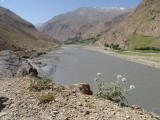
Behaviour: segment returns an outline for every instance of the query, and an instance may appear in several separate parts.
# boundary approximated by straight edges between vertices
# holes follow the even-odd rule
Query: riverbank
[[[155,54],[153,53],[146,53],[130,52],[131,51],[125,52],[110,50],[105,50],[104,51],[105,47],[89,46],[84,46],[83,48],[88,50],[92,50],[104,53],[111,56],[117,57],[123,59],[129,60],[130,61],[142,64],[152,67],[160,69],[160,54],[156,53]]]
[[[9,79],[5,78],[1,78],[0,81],[1,85],[0,90],[0,119],[3,120],[9,119],[24,120],[49,120],[47,119],[54,120],[90,120],[98,120],[96,119],[103,120],[159,120],[160,116],[153,113],[147,111],[141,108],[136,106],[126,107],[121,107],[116,103],[112,102],[108,100],[97,99],[92,96],[88,95],[85,95],[75,91],[71,86],[63,86],[55,84],[54,83],[52,89],[50,89],[39,91],[31,91],[28,89],[30,85],[30,78],[28,77],[24,77],[22,78],[13,78]],[[41,96],[47,93],[53,93],[55,98],[51,101],[46,103],[41,104],[39,100],[39,96]]]

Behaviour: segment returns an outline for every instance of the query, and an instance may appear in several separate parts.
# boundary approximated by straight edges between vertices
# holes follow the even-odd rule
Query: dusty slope
[[[104,34],[106,33],[113,27],[119,23],[124,19],[125,19],[125,17],[130,13],[125,13],[121,15],[114,18],[110,20],[108,20],[104,22],[100,23],[97,25],[88,30],[87,32],[82,35],[82,38],[85,39],[95,37],[100,37]]]
[[[104,100],[96,99],[94,97],[77,93],[73,90],[72,90],[68,87],[58,86],[60,85],[54,85],[52,89],[45,91],[36,92],[30,91],[27,89],[29,86],[29,79],[27,78],[15,78],[13,79],[0,79],[1,86],[0,89],[0,100],[1,104],[0,111],[0,119],[4,120],[8,119],[25,120],[49,120],[47,119],[56,120],[110,120],[159,120],[160,116],[156,115],[153,113],[146,112],[146,111],[140,108],[135,106],[131,107],[121,107],[114,103],[108,100]],[[51,92],[56,93],[55,100],[49,103],[45,104],[38,104],[40,100],[36,99],[41,95],[47,93],[47,92]]]
[[[106,20],[112,19],[113,18],[117,16],[127,12],[131,10],[131,8],[125,7],[114,7],[106,8],[108,7],[100,8],[102,7],[97,8],[87,7],[82,7],[70,12],[53,17],[52,19],[47,22],[43,24],[39,30],[40,31],[56,38],[61,41],[64,41],[68,39],[69,38],[79,37],[83,34],[89,29],[95,25]]]
[[[142,0],[142,1],[138,7],[132,13],[127,16],[125,20],[123,20],[120,24],[116,26],[107,33],[101,37],[100,42],[103,43],[116,43],[120,44],[121,47],[124,47],[126,44],[126,48],[130,48],[132,49],[135,47],[151,46],[160,47],[160,24],[160,1],[158,0]],[[147,36],[149,37],[146,37]]]
[[[45,49],[49,47],[54,48],[58,43],[58,41],[57,40],[39,32],[35,29],[35,26],[28,22],[24,20],[18,16],[14,13],[7,9],[2,7],[0,7],[0,43],[0,50],[10,49],[12,50],[16,50],[20,48],[25,49]]]

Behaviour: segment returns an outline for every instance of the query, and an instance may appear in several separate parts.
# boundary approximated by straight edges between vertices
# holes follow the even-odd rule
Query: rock
[[[22,65],[21,66],[18,70],[16,76],[18,77],[26,75],[30,75],[29,74],[33,76],[37,76],[38,74],[37,69],[33,67],[30,63],[27,62],[29,61],[22,61]]]
[[[0,115],[0,119],[3,115],[4,116],[8,114],[5,112],[1,112]]]
[[[24,68],[19,68],[17,72],[17,75],[15,76],[20,77],[28,74],[26,69]]]
[[[75,84],[73,85],[75,90],[82,93],[83,94],[92,95],[93,93],[90,89],[90,85],[85,83],[81,83],[79,84]]]
[[[36,68],[31,67],[29,71],[29,74],[33,76],[37,76],[38,74],[38,73]]]
[[[15,53],[9,50],[5,50],[7,51],[0,51],[0,77],[6,77],[10,78],[14,76],[18,67],[21,63],[20,58],[19,58],[15,55],[13,54]]]

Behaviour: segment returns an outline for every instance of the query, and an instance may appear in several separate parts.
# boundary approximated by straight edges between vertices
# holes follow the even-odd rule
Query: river
[[[51,66],[55,66],[54,68],[54,72],[50,72],[48,75],[54,79],[52,80],[56,83],[67,85],[71,84],[80,83],[89,83],[93,91],[95,90],[95,83],[94,78],[96,77],[96,73],[98,72],[102,73],[101,80],[101,81],[105,82],[109,82],[116,81],[117,79],[117,75],[120,74],[127,79],[126,85],[129,89],[129,85],[135,85],[135,90],[129,91],[129,93],[127,96],[127,101],[128,99],[130,105],[137,105],[142,107],[150,111],[160,114],[160,70],[155,68],[132,62],[122,59],[110,56],[103,53],[98,52],[89,50],[82,49],[81,47],[62,47],[61,49],[54,51],[50,51],[49,53],[38,58],[41,61],[48,64],[48,66],[43,68],[47,71]]]

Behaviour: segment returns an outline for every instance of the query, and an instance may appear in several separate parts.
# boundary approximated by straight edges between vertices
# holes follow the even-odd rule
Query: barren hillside
[[[155,47],[160,47],[160,5],[160,1],[158,0],[142,0],[142,1],[138,7],[131,13],[118,25],[117,25],[108,32],[102,36],[100,40],[99,40],[102,44],[106,43],[111,44],[111,43],[115,44],[120,44],[120,46],[124,48],[133,49],[137,47],[144,47],[148,46]]]

